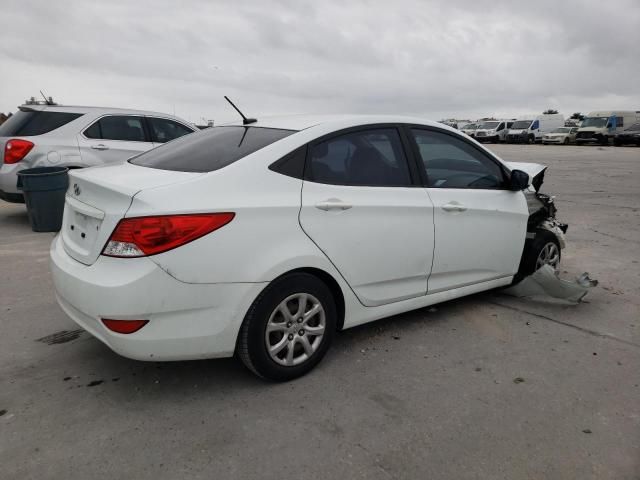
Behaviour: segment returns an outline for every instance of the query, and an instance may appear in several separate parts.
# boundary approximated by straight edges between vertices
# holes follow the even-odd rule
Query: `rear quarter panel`
[[[199,239],[170,251],[150,257],[155,262],[176,279],[190,283],[261,282],[269,281],[290,270],[305,267],[315,267],[337,274],[324,255],[303,232],[298,221],[302,180],[275,173],[259,162],[254,167],[249,157],[191,182],[146,190],[136,195],[126,216],[130,217],[150,215],[208,212],[235,212],[235,217],[229,224]]]

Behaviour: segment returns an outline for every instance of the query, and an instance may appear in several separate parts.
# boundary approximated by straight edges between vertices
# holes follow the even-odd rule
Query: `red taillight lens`
[[[122,334],[128,334],[133,333],[139,330],[147,324],[149,320],[122,320],[106,319],[102,319],[103,324],[110,330]]]
[[[17,163],[23,159],[35,145],[32,142],[24,140],[18,139],[12,139],[7,142],[5,146],[4,159],[4,164],[13,164]]]
[[[103,255],[117,257],[138,257],[152,255],[164,252],[185,244],[214,231],[229,223],[234,217],[235,213],[211,213],[209,214],[196,214],[157,216],[130,218],[125,218],[119,222],[102,252]]]

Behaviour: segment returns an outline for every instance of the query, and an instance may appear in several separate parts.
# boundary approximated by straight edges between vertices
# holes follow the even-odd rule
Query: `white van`
[[[616,133],[620,133],[627,127],[640,120],[640,111],[595,111],[589,113],[584,119],[575,139],[577,144],[595,143],[605,145],[609,145],[609,139],[613,139]]]
[[[564,126],[565,120],[563,114],[533,114],[518,118],[513,124],[509,130],[506,139],[507,143],[528,143],[541,142],[544,135],[551,132],[560,127]]]
[[[506,136],[508,129],[513,125],[513,120],[488,120],[480,122],[475,132],[475,139],[479,142],[492,142],[497,143],[506,141]]]

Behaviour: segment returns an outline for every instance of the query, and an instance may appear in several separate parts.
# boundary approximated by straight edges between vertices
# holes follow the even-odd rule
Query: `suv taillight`
[[[8,140],[5,146],[4,157],[4,164],[14,164],[20,162],[31,150],[35,145],[31,142],[26,140],[16,139]]]
[[[214,213],[139,217],[121,219],[101,253],[106,256],[132,258],[158,254],[186,244],[218,229],[227,224],[234,218],[235,214],[228,212],[224,213]]]

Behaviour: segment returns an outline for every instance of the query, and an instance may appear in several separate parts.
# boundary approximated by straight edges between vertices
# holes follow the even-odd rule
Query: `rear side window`
[[[56,112],[50,111],[18,111],[0,126],[0,136],[34,136],[48,133],[67,124],[83,115],[79,113]]]
[[[143,117],[135,116],[106,116],[98,120],[83,132],[87,138],[96,139],[128,141],[138,141],[143,142],[147,141],[145,135],[143,124]]]
[[[151,140],[156,143],[165,143],[193,132],[194,131],[181,124],[173,120],[151,117],[147,117],[150,126],[151,134]]]
[[[470,144],[463,140],[447,134],[428,130],[412,129],[424,167],[427,178],[427,186],[431,188],[497,189],[504,186],[504,176],[502,170],[498,164]]]
[[[289,130],[253,127],[230,126],[209,128],[193,134],[179,138],[172,142],[144,153],[132,159],[130,163],[146,167],[168,170],[191,172],[208,172],[220,169],[250,154],[296,132]]]
[[[309,178],[314,182],[337,185],[362,186],[412,186],[406,157],[403,150],[401,140],[397,130],[393,128],[384,128],[360,131],[349,133],[318,143],[311,148],[310,155]]]

